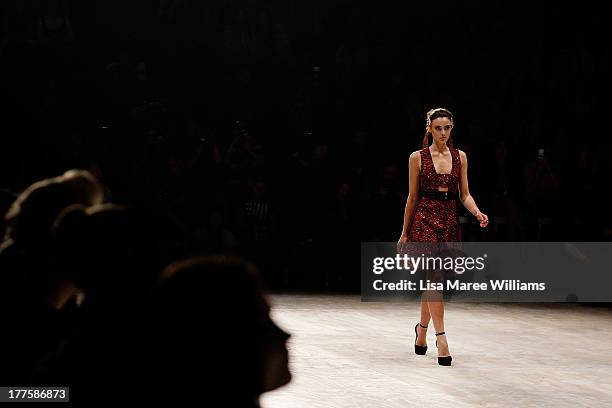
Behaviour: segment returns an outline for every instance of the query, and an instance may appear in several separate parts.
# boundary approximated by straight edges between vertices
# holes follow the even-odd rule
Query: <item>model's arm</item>
[[[419,172],[420,152],[416,151],[411,154],[409,158],[409,192],[405,208],[403,227],[400,240],[407,237],[410,227],[415,208],[419,198]]]
[[[485,227],[488,223],[488,217],[480,211],[469,191],[468,180],[468,163],[467,156],[464,151],[459,150],[461,164],[460,185],[459,183],[460,196],[460,200],[466,209],[477,218],[480,223],[480,227]]]

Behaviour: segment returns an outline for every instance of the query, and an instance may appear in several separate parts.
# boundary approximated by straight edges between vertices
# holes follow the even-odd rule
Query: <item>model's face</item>
[[[430,131],[433,136],[434,141],[439,144],[445,144],[450,138],[453,125],[450,119],[446,117],[441,117],[433,120],[430,125]]]

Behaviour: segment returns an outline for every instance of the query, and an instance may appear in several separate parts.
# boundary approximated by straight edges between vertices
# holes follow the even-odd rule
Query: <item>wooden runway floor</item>
[[[453,367],[438,367],[433,324],[428,331],[428,351],[426,356],[415,355],[413,345],[418,312],[418,303],[361,303],[358,296],[336,295],[274,295],[270,297],[273,319],[293,335],[289,343],[293,381],[281,389],[265,394],[261,400],[263,408],[337,408],[360,407],[368,408],[431,407],[612,407],[612,313],[610,309],[567,304],[450,303],[446,309],[446,331],[453,360]]]

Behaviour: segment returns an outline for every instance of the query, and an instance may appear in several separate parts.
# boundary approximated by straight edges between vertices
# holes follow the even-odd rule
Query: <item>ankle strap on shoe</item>
[[[419,321],[419,326],[426,329],[429,327],[427,326],[423,326]]]
[[[442,332],[434,334],[437,336],[443,335],[446,333],[444,331]]]

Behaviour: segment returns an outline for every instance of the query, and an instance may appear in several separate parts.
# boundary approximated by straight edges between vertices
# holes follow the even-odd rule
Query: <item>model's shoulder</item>
[[[412,152],[409,157],[409,165],[418,167],[419,169],[421,165],[421,154],[420,156],[421,151],[419,150]]]
[[[410,154],[409,158],[412,160],[416,159],[420,159],[420,156],[423,151],[423,149],[418,150],[414,151]]]
[[[458,151],[459,157],[460,157],[462,161],[467,160],[467,156],[465,152],[459,149],[455,149]]]

